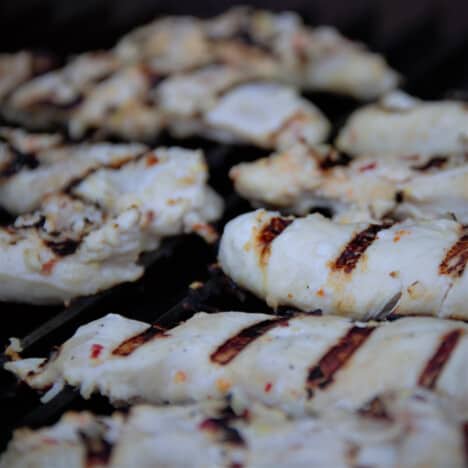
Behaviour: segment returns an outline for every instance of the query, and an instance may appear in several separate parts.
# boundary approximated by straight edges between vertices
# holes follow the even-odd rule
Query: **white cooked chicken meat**
[[[202,152],[185,150],[178,148],[159,148],[114,167],[103,167],[72,181],[67,191],[68,195],[47,195],[37,212],[17,218],[14,225],[0,229],[0,300],[28,302],[37,304],[66,302],[78,296],[92,294],[122,282],[136,280],[142,273],[142,268],[136,262],[140,253],[158,248],[163,238],[179,234],[194,232],[211,242],[217,238],[216,232],[209,223],[220,218],[223,207],[222,199],[206,184],[208,175]]]
[[[189,150],[177,147],[165,148],[161,147],[123,165],[119,168],[106,167],[98,169],[71,188],[71,193],[88,202],[97,204],[107,212],[115,215],[133,207],[137,209],[143,217],[142,224],[146,241],[145,250],[155,249],[163,237],[189,232],[197,232],[208,240],[214,240],[217,233],[207,224],[220,218],[223,208],[222,199],[208,185],[208,170],[202,151]]]
[[[184,137],[196,135],[202,135],[218,141],[230,143],[248,143],[269,148],[285,148],[298,141],[302,141],[309,144],[319,143],[327,137],[330,127],[329,122],[319,109],[302,97],[292,88],[269,82],[256,82],[240,85],[226,92],[204,114],[191,118],[178,118],[174,116],[169,122],[169,129],[176,137]]]
[[[226,225],[220,244],[219,261],[223,271],[240,286],[252,292],[275,308],[282,305],[305,311],[320,309],[326,314],[338,314],[360,319],[382,318],[388,314],[407,315],[421,314],[466,319],[468,315],[466,304],[468,289],[467,251],[468,247],[466,226],[447,218],[425,221],[408,220],[394,224],[352,223],[340,223],[315,214],[300,218],[285,218],[276,212],[258,210],[237,217]]]
[[[92,88],[83,100],[70,115],[68,126],[70,134],[75,138],[82,138],[89,130],[97,130],[101,136],[111,135],[130,140],[146,141],[155,139],[165,125],[163,116],[158,106],[151,99],[151,90],[162,78],[161,73],[146,65],[140,64],[121,69]]]
[[[36,76],[49,70],[53,65],[53,57],[41,54],[37,54],[29,51],[21,51],[16,53],[4,53],[0,54],[0,102],[7,98],[17,87]]]
[[[86,94],[91,89],[100,81],[115,72],[122,65],[116,55],[110,52],[99,51],[81,54],[73,58],[63,68],[51,71],[28,81],[14,90],[2,106],[2,114],[9,120],[35,128],[43,129],[53,124],[63,123],[80,103]]]
[[[368,219],[380,219],[391,216],[398,218],[436,218],[452,215],[462,223],[468,223],[468,161],[464,155],[425,157],[414,155],[393,158],[361,157],[351,160],[327,145],[312,147],[298,144],[287,149],[256,161],[238,164],[231,169],[230,176],[238,193],[254,205],[275,207],[297,214],[306,214],[311,208],[322,207],[331,208],[340,219],[355,213],[367,214]]]
[[[96,392],[109,398],[115,404],[134,402],[165,403],[176,404],[221,399],[228,396],[238,408],[258,402],[279,408],[292,415],[321,412],[333,407],[359,408],[383,392],[397,390],[410,391],[421,388],[448,396],[466,406],[468,391],[468,374],[465,363],[468,346],[468,325],[462,322],[425,317],[409,317],[390,322],[354,322],[347,318],[306,314],[282,316],[239,312],[198,313],[184,323],[168,329],[111,314],[83,326],[48,359],[40,358],[19,359],[5,364],[5,368],[34,389],[45,392],[44,401],[50,400],[66,385],[75,386],[86,399]]]
[[[45,199],[40,210],[31,215],[25,215],[17,218],[13,226],[0,228],[0,301],[23,302],[38,304],[49,304],[67,302],[78,296],[93,294],[122,282],[137,280],[144,271],[137,263],[138,257],[142,249],[142,233],[140,227],[140,213],[134,207],[115,216],[107,216],[98,209],[64,195],[53,195]]]
[[[458,101],[422,101],[399,91],[385,96],[380,102],[368,105],[357,110],[352,114],[339,134],[336,141],[337,148],[349,154],[382,157],[419,155],[424,156],[445,156],[451,154],[465,154],[468,148],[468,108],[465,103]]]
[[[360,99],[372,99],[394,88],[398,82],[398,76],[379,55],[371,53],[362,45],[342,37],[335,29],[328,27],[311,28],[304,25],[299,16],[291,12],[274,13],[263,10],[242,7],[233,8],[224,14],[207,20],[202,20],[192,17],[165,17],[132,31],[121,39],[115,49],[116,54],[124,61],[134,61],[146,60],[161,70],[169,72],[220,62],[237,66],[252,65],[267,71],[275,79],[309,90],[323,90],[350,95]]]
[[[6,128],[0,128],[0,159],[0,206],[14,214],[21,214],[33,211],[39,207],[42,199],[47,194],[61,191],[74,181],[87,175],[92,171],[103,166],[118,167],[144,153],[148,151],[144,145],[135,144],[88,143],[73,145],[63,143],[61,137],[57,134],[49,134],[31,133],[21,130]]]
[[[317,418],[289,419],[284,413],[259,405],[249,406],[242,414],[224,403],[212,402],[183,406],[160,407],[145,405],[134,406],[127,415],[116,412],[110,417],[95,416],[87,412],[65,414],[55,425],[37,430],[24,428],[17,431],[0,459],[0,468],[17,468],[27,466],[31,468],[68,466],[72,468],[95,466],[123,467],[128,466],[169,466],[173,467],[240,466],[247,467],[285,466],[297,468],[308,467],[339,467],[356,466],[426,468],[446,466],[463,468],[466,462],[464,427],[468,416],[465,409],[449,401],[421,391],[407,395],[398,393],[382,395],[359,411],[334,411]]]

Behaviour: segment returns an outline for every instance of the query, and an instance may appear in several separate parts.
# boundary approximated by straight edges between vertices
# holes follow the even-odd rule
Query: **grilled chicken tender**
[[[0,229],[0,301],[25,302],[36,304],[48,304],[66,302],[75,297],[94,293],[126,281],[135,281],[144,271],[136,262],[142,249],[142,235],[139,225],[140,212],[134,207],[115,216],[106,216],[96,208],[64,195],[56,195],[47,198],[39,211],[17,218],[14,225]]]
[[[466,306],[468,281],[468,273],[465,268],[468,257],[467,233],[465,227],[456,221],[445,219],[426,221],[409,220],[391,225],[360,223],[339,223],[315,214],[300,218],[283,218],[276,212],[258,210],[237,217],[226,225],[220,244],[219,259],[222,268],[235,282],[263,299],[272,307],[291,306],[304,311],[320,309],[326,314],[338,314],[360,319],[380,318],[392,313],[403,315],[423,314],[466,319],[468,315]]]
[[[292,415],[321,412],[334,407],[359,408],[383,392],[421,388],[444,394],[466,406],[468,391],[468,375],[465,364],[468,347],[468,325],[462,322],[423,317],[402,318],[392,322],[354,322],[347,318],[306,314],[279,317],[271,315],[237,312],[225,312],[212,314],[200,313],[174,328],[167,330],[138,321],[111,314],[83,326],[49,359],[31,358],[7,362],[4,367],[34,389],[47,392],[43,398],[47,402],[67,384],[78,388],[85,399],[97,392],[107,397],[116,404],[140,401],[154,403],[183,403],[221,399],[229,395],[238,408],[257,402],[277,407]]]
[[[363,107],[352,114],[344,127],[339,133],[336,143],[338,149],[356,156],[365,155],[382,157],[419,155],[424,156],[434,156],[466,153],[468,133],[468,109],[465,103],[454,101],[446,101],[424,102],[400,92],[394,92],[383,98],[380,102]]]
[[[20,214],[32,211],[39,208],[41,201],[46,194],[60,191],[73,181],[87,175],[94,170],[103,166],[117,167],[145,152],[147,148],[143,145],[137,144],[117,144],[103,143],[72,145],[64,145],[59,134],[36,134],[14,129],[0,128],[0,138],[4,138],[4,143],[0,143],[0,205],[8,211],[15,214]]]
[[[360,157],[351,161],[327,145],[312,147],[298,144],[284,151],[253,162],[243,163],[233,167],[230,172],[236,191],[254,205],[273,206],[298,214],[304,214],[314,207],[330,207],[335,214],[342,218],[350,213],[367,213],[367,219],[381,219],[386,216],[422,218],[436,218],[452,213],[461,223],[468,223],[468,163],[465,156],[442,157],[438,156],[429,158],[416,155],[396,158]]]
[[[118,166],[95,169],[81,179],[74,179],[68,189],[69,195],[47,195],[38,212],[17,218],[15,224],[0,230],[0,300],[28,302],[37,304],[66,302],[75,297],[92,294],[122,282],[136,280],[142,273],[142,268],[136,262],[140,253],[157,248],[164,237],[191,232],[197,233],[211,243],[217,238],[216,232],[208,223],[221,217],[223,205],[221,198],[207,185],[207,169],[201,152],[172,148],[159,148]]]
[[[201,27],[201,22],[197,18],[185,16],[159,18],[149,24],[139,27],[122,37],[114,49],[116,54],[122,61],[133,63],[144,61],[165,73],[172,73],[202,66],[212,61],[212,55]]]
[[[69,133],[76,138],[81,138],[90,130],[98,130],[102,136],[116,136],[130,140],[150,141],[155,139],[165,125],[164,119],[157,105],[151,101],[151,89],[162,79],[162,75],[147,65],[140,64],[130,67],[124,68],[98,84],[91,90],[78,108],[72,113],[69,123]]]
[[[238,86],[224,94],[213,107],[200,117],[191,119],[173,119],[170,123],[170,130],[175,136],[182,137],[194,135],[202,135],[223,142],[245,142],[268,148],[285,148],[300,140],[309,144],[321,142],[327,137],[330,126],[326,118],[313,104],[302,98],[291,88],[268,82],[256,82]]]
[[[320,90],[345,94],[361,99],[373,99],[395,87],[399,79],[397,74],[392,70],[381,56],[371,53],[362,45],[342,37],[336,29],[329,27],[310,28],[304,25],[299,15],[289,12],[276,13],[239,7],[231,9],[226,13],[204,23],[209,37],[217,41],[214,45],[217,55],[226,60],[248,61],[269,60],[275,66],[280,79],[308,90]]]
[[[163,237],[179,234],[185,232],[197,232],[211,242],[216,239],[216,233],[207,223],[217,220],[221,216],[223,207],[222,199],[207,185],[208,171],[202,152],[173,147],[171,148],[159,148],[123,165],[119,168],[102,168],[95,171],[73,187],[71,193],[89,202],[99,204],[105,211],[116,215],[133,207],[141,213],[143,230],[145,235],[145,250],[155,249]]]
[[[37,54],[29,51],[22,51],[12,54],[0,54],[0,102],[7,98],[18,86],[38,75],[47,71],[53,66],[53,59],[46,55]]]
[[[185,70],[210,63],[222,63],[238,66],[252,66],[262,69],[276,79],[308,90],[322,90],[346,94],[362,99],[373,99],[397,86],[398,77],[381,56],[371,53],[363,46],[342,37],[335,29],[327,27],[311,28],[305,26],[299,16],[290,12],[277,13],[240,7],[232,9],[222,15],[204,21],[193,17],[169,17],[158,19],[147,25],[132,31],[119,42],[115,50],[121,59],[127,61],[145,60],[163,71],[172,72]]]
[[[8,119],[35,128],[43,129],[53,124],[62,124],[68,119],[72,111],[82,100],[88,91],[100,81],[116,71],[121,65],[117,57],[110,52],[99,51],[82,54],[74,58],[63,68],[46,73],[25,83],[14,91],[3,106],[3,115]]]
[[[162,407],[139,405],[132,408],[127,416],[116,412],[110,417],[94,416],[90,413],[67,413],[53,426],[36,430],[18,429],[0,461],[1,468],[57,466],[83,467],[94,465],[115,467],[132,466],[168,466],[175,467],[240,466],[251,467],[270,466],[311,467],[339,466],[412,467],[465,467],[463,427],[467,416],[466,411],[453,403],[420,391],[410,395],[387,394],[378,398],[370,405],[358,412],[340,411],[330,412],[319,418],[288,419],[283,413],[256,404],[240,414],[224,404],[212,402],[195,405]]]

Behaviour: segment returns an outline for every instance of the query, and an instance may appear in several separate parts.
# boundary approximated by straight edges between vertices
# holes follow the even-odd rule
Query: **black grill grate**
[[[72,335],[78,326],[111,312],[146,321],[172,325],[199,310],[211,311],[232,309],[259,312],[268,310],[265,305],[248,294],[238,290],[215,269],[209,272],[206,266],[216,261],[216,246],[209,246],[196,236],[185,236],[167,240],[158,252],[145,254],[141,261],[148,267],[144,277],[136,283],[122,285],[98,295],[73,302],[68,308],[31,306],[0,303],[4,319],[0,334],[0,341],[4,346],[10,336],[23,337],[24,355],[45,355],[52,346],[59,344]],[[398,27],[385,22],[385,8],[378,9],[369,2],[358,2],[359,8],[354,8],[351,14],[324,15],[326,2],[314,2],[315,9],[303,11],[304,17],[315,23],[335,23],[343,32],[353,38],[365,41],[370,47],[384,52],[391,64],[405,75],[404,89],[420,97],[440,98],[450,94],[464,97],[468,91],[468,36],[462,32],[446,36],[441,35],[439,9],[435,7],[423,9]],[[85,402],[74,389],[67,388],[49,403],[41,405],[37,395],[23,385],[17,384],[10,374],[0,370],[0,411],[2,418],[0,444],[3,448],[15,427],[26,425],[33,427],[52,423],[65,411],[71,409],[87,409],[101,413],[110,413],[111,407],[105,398],[97,397]],[[227,220],[249,209],[249,205],[234,194],[227,175],[229,168],[239,161],[253,160],[267,153],[254,147],[222,145],[195,138],[182,141],[163,136],[157,143],[166,145],[175,144],[205,150],[210,170],[210,183],[226,200],[226,212],[218,227],[221,231]],[[335,131],[357,104],[353,99],[316,93],[306,95],[323,110],[335,125]],[[107,36],[101,32],[100,41],[86,41],[85,46],[101,46],[110,43],[116,32],[123,32],[124,27],[109,25]],[[71,15],[69,20],[82,25],[86,23],[88,2],[84,2],[82,11]],[[18,48],[34,40],[36,30],[31,32],[24,43],[18,43],[18,39],[7,41],[5,48]],[[196,280],[206,281],[201,289],[189,289],[187,285]],[[56,39],[53,34],[67,36],[58,26],[48,38]],[[149,17],[142,12],[134,15],[136,22]],[[75,51],[73,43],[69,43],[69,49]],[[19,19],[27,25],[30,19]],[[44,2],[50,6],[54,2]],[[0,214],[0,219],[8,220]]]

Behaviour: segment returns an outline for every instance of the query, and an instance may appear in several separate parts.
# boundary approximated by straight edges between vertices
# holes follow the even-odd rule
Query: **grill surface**
[[[216,246],[209,246],[196,236],[185,236],[167,240],[159,251],[143,255],[141,260],[148,268],[143,278],[135,283],[122,285],[95,296],[77,300],[68,307],[43,307],[0,303],[0,308],[4,317],[0,338],[2,345],[6,345],[9,336],[23,337],[24,355],[45,355],[52,346],[59,344],[72,335],[78,326],[111,312],[142,320],[171,326],[198,310],[212,311],[221,310],[267,311],[266,306],[250,295],[237,289],[213,268],[210,272],[206,266],[216,261]],[[345,34],[368,43],[370,47],[384,53],[392,65],[405,76],[404,90],[424,98],[441,98],[447,96],[465,97],[468,90],[468,38],[462,30],[444,36],[441,31],[443,19],[436,7],[410,13],[405,21],[398,22],[393,11],[393,25],[384,12],[392,9],[384,3],[379,10],[370,6],[370,2],[358,2],[351,12],[330,16],[330,11],[320,7],[323,2],[316,2],[314,11],[301,11],[306,19],[318,24],[323,22],[334,24]],[[16,383],[13,377],[2,370],[0,374],[0,410],[2,417],[0,444],[2,450],[15,427],[26,425],[35,427],[53,423],[67,409],[87,409],[100,413],[110,413],[111,407],[104,398],[97,397],[85,402],[74,389],[67,388],[47,404],[41,405],[36,394],[24,386]],[[221,145],[199,139],[175,140],[163,135],[155,144],[171,144],[204,149],[210,169],[210,183],[226,200],[225,218],[218,224],[219,231],[230,218],[249,209],[249,205],[234,194],[227,175],[229,168],[237,162],[255,159],[267,153],[254,147]],[[309,98],[321,108],[334,124],[334,133],[357,104],[353,99],[322,94],[307,94]],[[55,27],[43,41],[37,41],[38,30],[29,31],[20,43],[17,38],[3,41],[6,49],[14,50],[19,47],[51,43],[62,37],[67,38],[56,51],[60,53],[79,49],[63,28],[66,21],[61,22],[62,27]],[[91,28],[88,39],[79,45],[87,48],[111,45],[117,35],[134,24],[116,22],[99,34]],[[73,24],[86,25],[86,9],[91,2],[84,2],[83,11],[71,10],[69,21]],[[142,13],[132,15],[135,23],[150,19],[155,12],[147,9]],[[187,287],[195,280],[205,281],[203,288],[193,289]],[[17,20],[29,26],[31,10]],[[216,13],[216,11],[191,11],[189,7],[183,13]],[[7,222],[9,217],[0,213],[0,221]],[[97,17],[103,16],[100,8]],[[98,2],[102,7],[107,2]]]

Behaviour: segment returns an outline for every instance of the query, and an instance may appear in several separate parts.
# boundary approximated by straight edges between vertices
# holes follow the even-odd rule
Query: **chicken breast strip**
[[[468,108],[463,102],[455,101],[443,101],[425,102],[400,92],[390,94],[377,103],[363,107],[352,114],[338,136],[336,142],[337,148],[349,154],[358,156],[363,155],[381,157],[422,155],[423,156],[444,156],[452,154],[465,154],[467,149],[468,127]]]
[[[2,127],[0,133],[0,160],[0,205],[10,213],[19,214],[30,212],[38,208],[45,195],[61,191],[74,180],[85,176],[100,167],[104,166],[117,168],[132,159],[148,151],[146,146],[139,144],[125,144],[95,143],[72,145],[63,143],[61,137],[57,134],[49,134],[29,133],[22,130]]]
[[[341,411],[331,412],[320,418],[305,418],[290,420],[282,413],[256,404],[239,414],[223,403],[206,403],[197,405],[161,407],[142,405],[131,408],[129,415],[115,413],[110,417],[95,416],[90,413],[67,413],[53,426],[37,430],[23,429],[16,431],[5,453],[1,456],[0,467],[17,468],[27,466],[31,468],[63,466],[75,467],[98,466],[118,467],[133,466],[160,466],[183,467],[229,466],[262,467],[266,466],[313,467],[333,466],[338,467],[358,466],[393,467],[464,467],[466,462],[464,426],[467,415],[465,410],[450,402],[421,392],[410,395],[386,394],[373,401],[370,405],[356,412]]]
[[[50,304],[67,302],[78,296],[93,294],[120,283],[135,280],[143,274],[143,268],[136,263],[143,245],[139,210],[132,208],[115,216],[108,216],[98,209],[64,195],[55,195],[46,199],[40,210],[31,215],[27,215],[17,218],[14,225],[0,228],[0,301],[23,302],[38,304]]]
[[[120,61],[116,55],[110,52],[96,51],[79,55],[69,61],[65,67],[44,74],[25,83],[14,91],[2,106],[2,114],[8,120],[20,123],[32,128],[45,129],[55,124],[62,124],[70,115],[73,110],[83,99],[87,92],[91,89],[101,80],[107,77],[117,70],[121,65]]]
[[[275,308],[281,305],[291,306],[304,311],[320,309],[326,314],[338,314],[360,319],[381,318],[391,313],[402,315],[423,314],[464,319],[468,317],[466,308],[468,277],[466,269],[468,242],[464,225],[452,220],[408,221],[388,225],[363,223],[340,223],[316,214],[300,218],[283,218],[276,212],[258,210],[237,217],[226,225],[220,244],[219,259],[222,270],[240,286],[252,292]]]
[[[204,114],[191,118],[178,118],[174,115],[169,121],[169,130],[177,137],[197,136],[201,135],[219,141],[229,143],[248,143],[268,148],[286,148],[299,141],[311,144],[318,143],[324,140],[329,133],[330,125],[328,121],[318,108],[308,101],[302,98],[291,88],[269,82],[255,82],[238,86],[222,95],[214,105]]]
[[[186,403],[225,398],[228,394],[238,408],[258,402],[277,407],[292,415],[321,412],[337,407],[359,408],[383,392],[394,390],[413,390],[419,387],[445,395],[466,405],[468,392],[468,374],[464,363],[468,345],[467,325],[461,322],[424,317],[402,318],[392,322],[353,322],[347,318],[303,314],[281,317],[269,315],[238,312],[198,313],[187,321],[169,330],[112,314],[83,326],[48,359],[38,358],[22,359],[6,363],[4,368],[35,389],[46,393],[43,401],[48,401],[67,384],[76,387],[86,399],[96,392],[108,397],[115,404],[134,402],[167,403]]]
[[[277,80],[308,90],[322,90],[350,95],[360,99],[372,99],[394,88],[398,81],[398,76],[379,55],[371,53],[362,45],[344,38],[335,29],[328,27],[312,28],[305,26],[299,16],[290,12],[275,13],[241,7],[232,9],[222,15],[203,21],[193,17],[169,17],[158,19],[125,35],[115,48],[116,54],[124,60],[136,61],[145,60],[164,70],[180,70],[184,64],[190,67],[198,66],[202,64],[222,62],[237,66],[248,65],[260,66]],[[172,52],[168,61],[166,54],[168,50]]]
[[[0,103],[4,100],[19,86],[25,82],[51,69],[54,65],[54,61],[52,57],[44,54],[39,54],[28,51],[20,51],[20,52],[8,54],[4,53],[0,55]]]
[[[46,197],[37,212],[17,218],[15,225],[0,229],[0,300],[42,304],[67,302],[76,297],[95,293],[125,281],[134,281],[143,273],[142,267],[136,264],[140,253],[158,248],[165,237],[194,232],[211,242],[217,239],[217,233],[209,223],[220,218],[223,208],[223,201],[207,184],[208,173],[202,152],[185,150],[178,148],[157,148],[115,168],[109,167],[91,170],[86,176],[72,180],[66,191],[68,195],[58,194]]]
[[[311,208],[322,207],[330,208],[341,219],[355,213],[362,214],[370,220],[377,220],[391,216],[399,218],[437,218],[453,214],[461,223],[468,223],[468,160],[463,156],[437,156],[429,158],[416,155],[395,158],[361,157],[351,160],[327,145],[312,147],[298,144],[286,150],[258,160],[234,166],[229,173],[236,191],[255,206],[270,206],[297,214],[306,214]]]
[[[296,91],[285,86],[259,80],[269,76],[259,67],[246,68],[223,65],[212,65],[199,70],[167,78],[148,66],[136,65],[119,72],[96,86],[83,102],[72,114],[69,124],[69,132],[76,138],[81,138],[92,129],[102,136],[110,135],[129,140],[152,141],[166,128],[177,137],[204,136],[220,141],[247,143],[268,147],[284,147],[298,140],[314,144],[325,139],[329,130],[329,123],[320,111],[312,104],[299,96]]]

